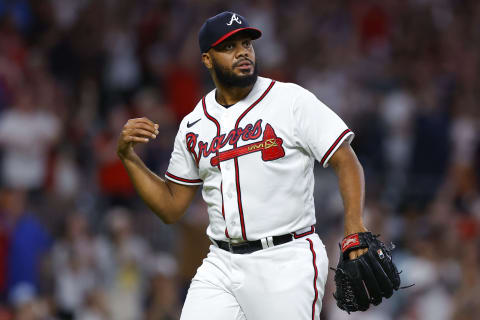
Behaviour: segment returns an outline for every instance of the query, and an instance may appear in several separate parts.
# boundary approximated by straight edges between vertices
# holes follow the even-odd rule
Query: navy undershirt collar
[[[217,92],[215,92],[215,99],[217,102],[217,103],[227,109],[233,105],[235,104],[226,105],[223,105],[219,103],[218,103],[217,96]]]

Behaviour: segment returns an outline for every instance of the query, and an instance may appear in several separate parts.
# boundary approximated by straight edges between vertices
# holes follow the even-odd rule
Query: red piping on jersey
[[[205,95],[202,99],[202,102],[203,110],[207,118],[212,121],[216,125],[217,129],[217,135],[215,136],[220,136],[220,125],[218,121],[212,116],[208,113],[206,108]],[[224,205],[223,194],[223,181],[221,184],[221,188],[222,208],[222,215],[225,221]],[[230,238],[228,233],[227,226],[225,229],[225,234],[227,238]],[[220,164],[219,162],[218,167],[218,168],[221,172]],[[216,153],[217,157],[219,153],[219,151],[218,150]],[[199,159],[201,157],[200,153],[199,155]]]
[[[216,125],[217,129],[217,136],[221,135],[220,134],[220,125],[218,121],[212,116],[208,113],[206,108],[205,95],[202,99],[202,102],[203,110],[207,118],[212,121]]]
[[[320,162],[321,166],[322,164],[322,167],[325,161],[328,157],[332,151],[333,150],[334,150],[337,145],[343,138],[347,133],[351,132],[351,130],[350,129],[346,129],[346,130],[342,132],[342,133],[336,140],[328,150],[322,158]]]
[[[313,258],[314,276],[313,284],[314,288],[315,295],[314,298],[312,305],[312,320],[316,319],[315,318],[315,308],[316,302],[318,298],[318,292],[316,283],[317,281],[318,273],[316,263],[316,255],[314,249],[312,240],[307,238],[306,240],[308,241],[310,245],[310,249],[312,253]]]
[[[202,104],[204,112],[207,118],[213,122],[216,126],[217,128],[217,132],[216,136],[220,136],[220,125],[218,121],[212,116],[207,112],[205,100],[205,95],[202,99]],[[218,169],[221,170],[220,168],[220,164],[218,164]],[[216,153],[218,157],[218,150]],[[199,156],[200,157],[201,157],[200,153]]]
[[[240,181],[239,175],[238,158],[234,158],[235,172],[236,177],[235,182],[236,180],[237,197],[240,220],[242,232],[242,236],[244,240],[247,240],[245,224],[244,219],[242,202],[241,198]],[[243,112],[237,120],[235,126],[235,130],[237,129],[242,118],[262,100],[268,93],[275,83],[273,79],[268,87],[260,97],[251,105]],[[233,147],[233,148],[237,148],[237,141]]]
[[[221,190],[222,206],[222,215],[224,219],[225,222],[224,204],[223,195],[223,182],[221,182],[221,187],[220,185]],[[227,226],[225,228],[225,234],[227,238],[230,238],[228,233]]]
[[[165,174],[169,177],[176,180],[189,183],[199,183],[204,182],[200,179],[187,179],[176,176],[172,174],[167,171]]]
[[[293,235],[296,240],[297,239],[314,233],[315,229],[315,228],[312,224],[311,229],[311,230],[305,232],[300,234],[296,234],[294,231]]]

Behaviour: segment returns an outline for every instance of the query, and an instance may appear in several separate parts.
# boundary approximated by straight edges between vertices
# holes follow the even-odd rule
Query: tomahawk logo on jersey
[[[203,185],[203,196],[208,205],[210,223],[206,233],[213,239],[224,240],[231,238],[254,240],[275,235],[280,235],[310,227],[315,224],[315,212],[313,198],[313,172],[314,158],[326,167],[330,158],[343,141],[351,141],[353,134],[338,116],[308,91],[295,84],[278,82],[260,76],[247,98],[228,108],[220,105],[215,98],[215,90],[206,95],[180,125],[166,177],[174,182],[187,185]],[[186,127],[196,121],[195,126]]]

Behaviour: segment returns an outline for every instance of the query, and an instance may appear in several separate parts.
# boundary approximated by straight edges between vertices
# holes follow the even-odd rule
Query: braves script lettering
[[[191,132],[186,134],[186,140],[187,150],[192,153],[198,165],[201,157],[207,158],[210,154],[215,153],[228,144],[230,145],[234,145],[241,139],[244,141],[254,140],[260,137],[263,131],[261,125],[263,120],[257,120],[254,125],[248,124],[243,128],[232,129],[227,135],[223,134],[216,136],[209,142],[197,141],[198,134],[192,133]],[[197,150],[197,145],[198,147],[198,153]]]

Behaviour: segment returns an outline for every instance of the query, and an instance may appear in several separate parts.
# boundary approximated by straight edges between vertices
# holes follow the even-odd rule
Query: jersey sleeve
[[[186,137],[182,129],[183,121],[175,139],[173,152],[172,152],[168,168],[165,177],[170,180],[179,184],[186,185],[200,185],[204,182],[200,179],[198,167],[192,154],[188,151],[186,143]]]
[[[294,132],[298,145],[314,157],[324,167],[328,167],[328,161],[342,143],[346,141],[349,143],[353,140],[354,134],[337,114],[319,100],[309,91],[303,89],[297,97],[293,104]]]

